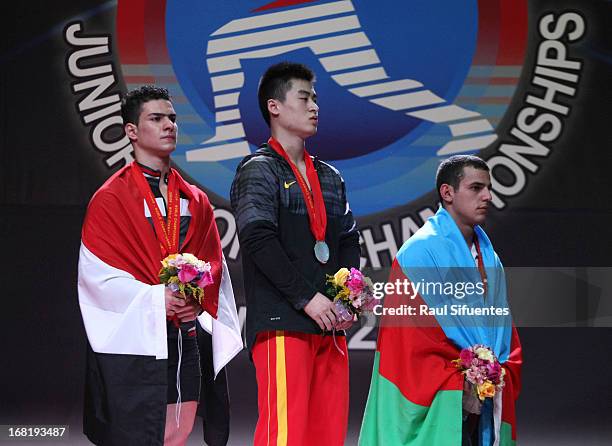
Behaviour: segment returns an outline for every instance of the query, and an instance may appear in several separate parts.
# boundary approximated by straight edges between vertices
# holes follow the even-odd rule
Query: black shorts
[[[200,361],[197,340],[197,336],[189,336],[189,329],[193,328],[192,333],[195,333],[195,325],[198,321],[194,321],[181,324],[182,340],[182,353],[180,369],[180,378],[181,402],[192,401],[199,401],[201,377]],[[168,371],[167,404],[176,404],[178,397],[177,383],[178,351],[178,330],[172,322],[168,322],[167,328],[168,356]]]

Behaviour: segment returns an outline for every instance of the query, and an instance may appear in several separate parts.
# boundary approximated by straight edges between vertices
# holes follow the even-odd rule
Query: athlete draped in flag
[[[258,93],[260,109],[271,130],[272,138],[240,163],[231,190],[231,202],[235,212],[241,246],[247,305],[246,339],[256,368],[259,416],[254,445],[300,446],[313,445],[339,446],[344,444],[348,418],[348,360],[345,337],[339,335],[353,322],[339,323],[331,299],[324,295],[326,274],[335,274],[340,267],[359,267],[360,254],[359,237],[346,197],[344,182],[335,168],[307,154],[304,141],[317,132],[319,109],[313,84],[314,74],[306,66],[290,63],[280,63],[269,68],[260,81]]]
[[[212,393],[222,398],[228,394],[223,372],[213,385],[212,380],[242,348],[242,344],[233,293],[211,206],[206,195],[196,187],[189,184],[170,165],[170,155],[176,148],[177,133],[176,114],[166,89],[146,86],[128,93],[122,102],[121,110],[126,132],[134,149],[135,161],[115,173],[96,193],[89,204],[82,232],[78,279],[79,301],[88,340],[84,430],[91,442],[102,445],[184,445],[193,426],[200,395]],[[205,288],[202,307],[193,299],[181,299],[161,283],[158,276],[163,258],[179,252],[192,254],[210,264],[213,283]],[[228,420],[220,418],[220,425],[204,424],[208,444],[226,444]],[[200,408],[205,413],[228,413],[227,403],[211,408],[204,401]],[[197,327],[196,318],[206,332]],[[201,382],[209,387],[201,390]]]
[[[508,309],[505,277],[503,267],[488,237],[479,225],[484,222],[491,199],[489,168],[483,160],[475,156],[457,155],[442,162],[436,175],[436,185],[442,207],[400,248],[393,266],[390,282],[410,280],[411,290],[407,296],[399,291],[387,294],[377,344],[373,374],[359,441],[360,446],[461,446],[514,445],[516,440],[515,403],[520,390],[521,346]],[[461,350],[479,344],[491,349],[505,370],[503,375],[504,387],[493,396],[482,401],[453,361],[459,358]],[[401,316],[394,316],[393,311],[409,307]]]

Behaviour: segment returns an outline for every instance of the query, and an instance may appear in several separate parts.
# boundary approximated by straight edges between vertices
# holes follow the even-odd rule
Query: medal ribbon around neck
[[[477,253],[477,261],[478,269],[482,279],[484,287],[484,292],[486,297],[488,287],[488,283],[486,269],[485,269],[483,261],[479,243],[478,238],[475,233],[473,240]]]
[[[308,152],[304,148],[304,160],[306,167],[306,175],[311,186],[312,194],[311,194],[305,181],[297,167],[291,160],[286,152],[278,141],[271,137],[268,141],[268,145],[276,152],[285,159],[291,168],[302,191],[305,201],[309,218],[311,232],[317,242],[324,242],[325,238],[327,219],[326,209],[318,176],[312,160]]]
[[[167,220],[165,221],[150,187],[144,176],[142,169],[138,166],[137,162],[132,162],[132,174],[134,179],[141,194],[144,198],[150,211],[156,235],[161,247],[163,257],[173,254],[178,253],[179,245],[180,217],[180,196],[176,171],[170,168],[168,179],[167,202],[168,211]]]

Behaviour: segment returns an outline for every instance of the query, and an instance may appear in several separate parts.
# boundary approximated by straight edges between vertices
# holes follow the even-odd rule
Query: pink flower
[[[203,272],[201,278],[198,280],[197,285],[202,288],[207,287],[205,286],[209,285],[213,283],[213,281],[212,275],[209,268],[208,270]]]
[[[472,368],[469,369],[467,369],[465,373],[466,375],[467,380],[472,383],[475,384],[477,383],[479,378],[479,371]]]
[[[465,374],[467,379],[474,384],[480,384],[484,383],[487,378],[486,375],[486,371],[480,368],[473,366],[466,370]]]
[[[346,282],[346,285],[353,294],[360,294],[365,285],[364,277],[360,271],[354,268],[351,268],[349,277]]]
[[[364,277],[360,270],[355,268],[351,268],[350,271],[350,276],[353,278],[357,279],[361,282],[364,282]]]
[[[466,368],[471,366],[472,362],[475,357],[474,353],[471,350],[467,349],[462,349],[459,357],[461,361],[461,365]]]
[[[178,277],[181,282],[183,283],[187,283],[191,281],[197,277],[198,273],[197,269],[192,265],[188,264],[183,264],[185,265],[182,265],[178,273]]]
[[[489,378],[492,382],[496,383],[498,382],[501,375],[501,366],[498,362],[494,362],[486,365],[487,374]]]

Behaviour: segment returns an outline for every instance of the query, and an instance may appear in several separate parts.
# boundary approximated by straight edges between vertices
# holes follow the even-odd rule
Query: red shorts
[[[316,335],[286,331],[269,331],[258,334],[252,352],[253,361],[255,365],[258,388],[258,404],[259,416],[255,433],[254,446],[305,446],[309,445],[342,446],[346,435],[348,416],[348,391],[349,387],[348,354],[345,336],[333,336]]]

